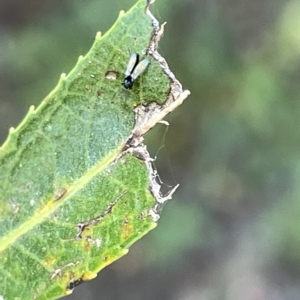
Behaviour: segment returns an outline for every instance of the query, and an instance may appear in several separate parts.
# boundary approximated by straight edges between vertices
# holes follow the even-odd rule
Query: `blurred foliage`
[[[187,278],[184,282],[173,274],[168,276],[178,283],[178,289],[170,289],[160,298],[189,299],[185,291],[202,287],[194,299],[205,299],[209,296],[215,299],[244,299],[241,295],[251,289],[252,293],[247,299],[256,299],[253,291],[259,290],[265,299],[297,299],[300,291],[296,283],[300,275],[300,193],[299,189],[300,107],[300,0],[226,1],[157,1],[152,10],[161,21],[168,21],[159,49],[167,59],[173,71],[186,88],[190,89],[193,95],[167,119],[172,125],[167,129],[161,125],[149,134],[147,142],[154,157],[157,153],[156,165],[166,188],[178,182],[182,185],[171,203],[164,208],[159,226],[138,246],[149,260],[140,263],[139,271],[148,264],[157,275],[158,264],[163,269],[178,269]],[[69,71],[79,55],[86,52],[98,30],[105,31],[115,19],[119,10],[128,8],[133,1],[79,1],[67,1],[52,8],[51,14],[40,8],[43,15],[37,18],[29,14],[30,6],[23,13],[33,18],[31,22],[26,22],[21,26],[13,26],[13,19],[0,29],[1,40],[0,75],[0,139],[4,140],[8,127],[17,125],[28,106],[39,102],[55,85],[60,73]],[[242,280],[239,271],[245,276],[247,284],[237,284]],[[161,281],[168,285],[158,275],[156,285]],[[153,294],[147,297],[143,294],[144,299],[153,299]],[[48,1],[42,1],[39,6],[47,5]]]

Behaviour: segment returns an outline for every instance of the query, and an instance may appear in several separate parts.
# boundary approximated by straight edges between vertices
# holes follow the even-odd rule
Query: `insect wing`
[[[147,67],[149,63],[149,60],[147,59],[145,59],[138,63],[138,64],[133,71],[131,76],[133,80],[137,80],[135,79],[142,74],[145,70]]]
[[[129,61],[127,65],[126,71],[125,72],[125,76],[129,76],[133,71],[136,66],[138,65],[139,61],[139,55],[135,53],[133,53],[130,57]]]

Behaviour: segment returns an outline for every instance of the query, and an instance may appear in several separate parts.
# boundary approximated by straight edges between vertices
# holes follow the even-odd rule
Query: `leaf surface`
[[[54,299],[70,293],[74,287],[84,281],[94,278],[101,269],[128,252],[130,245],[156,226],[158,197],[149,186],[155,184],[150,164],[147,160],[148,154],[143,146],[132,152],[128,143],[134,136],[133,129],[137,122],[136,107],[144,108],[155,101],[156,105],[165,103],[170,91],[170,80],[157,61],[152,58],[148,68],[135,82],[132,90],[127,90],[122,86],[125,68],[131,53],[146,54],[153,30],[149,16],[145,14],[145,1],[141,0],[126,14],[121,12],[117,22],[102,38],[99,32],[92,47],[86,56],[80,57],[75,67],[67,76],[63,74],[57,86],[42,102],[35,110],[33,106],[17,129],[11,129],[7,140],[0,149],[0,298],[6,299]]]

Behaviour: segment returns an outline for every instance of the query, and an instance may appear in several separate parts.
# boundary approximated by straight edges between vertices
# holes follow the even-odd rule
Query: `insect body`
[[[127,67],[125,71],[125,78],[123,84],[126,89],[132,89],[133,84],[134,82],[137,78],[139,76],[144,72],[147,67],[149,63],[149,59],[145,59],[141,61],[139,61],[139,54],[133,53],[135,54],[132,54],[129,60]]]

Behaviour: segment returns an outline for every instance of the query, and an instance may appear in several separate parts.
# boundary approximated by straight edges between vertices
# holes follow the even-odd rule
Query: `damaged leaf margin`
[[[145,145],[143,144],[144,136],[150,129],[163,120],[165,116],[182,104],[183,102],[190,94],[190,90],[183,90],[181,83],[176,78],[174,74],[170,69],[165,59],[160,54],[158,51],[158,44],[164,32],[165,22],[161,26],[150,10],[150,5],[156,1],[154,0],[146,0],[147,4],[145,8],[145,12],[151,20],[153,30],[146,54],[153,58],[159,65],[170,80],[170,91],[164,104],[160,105],[155,102],[151,102],[148,106],[140,105],[134,109],[135,117],[135,125],[128,140],[124,151],[121,155],[121,157],[124,153],[129,152],[146,163],[149,174],[150,182],[149,189],[157,201],[157,205],[148,213],[153,216],[153,220],[157,223],[159,216],[157,213],[157,209],[168,200],[171,199],[179,185],[176,185],[166,196],[162,196],[160,192],[161,187],[157,180],[158,175],[156,170],[153,169],[152,162],[153,160],[147,150]]]

